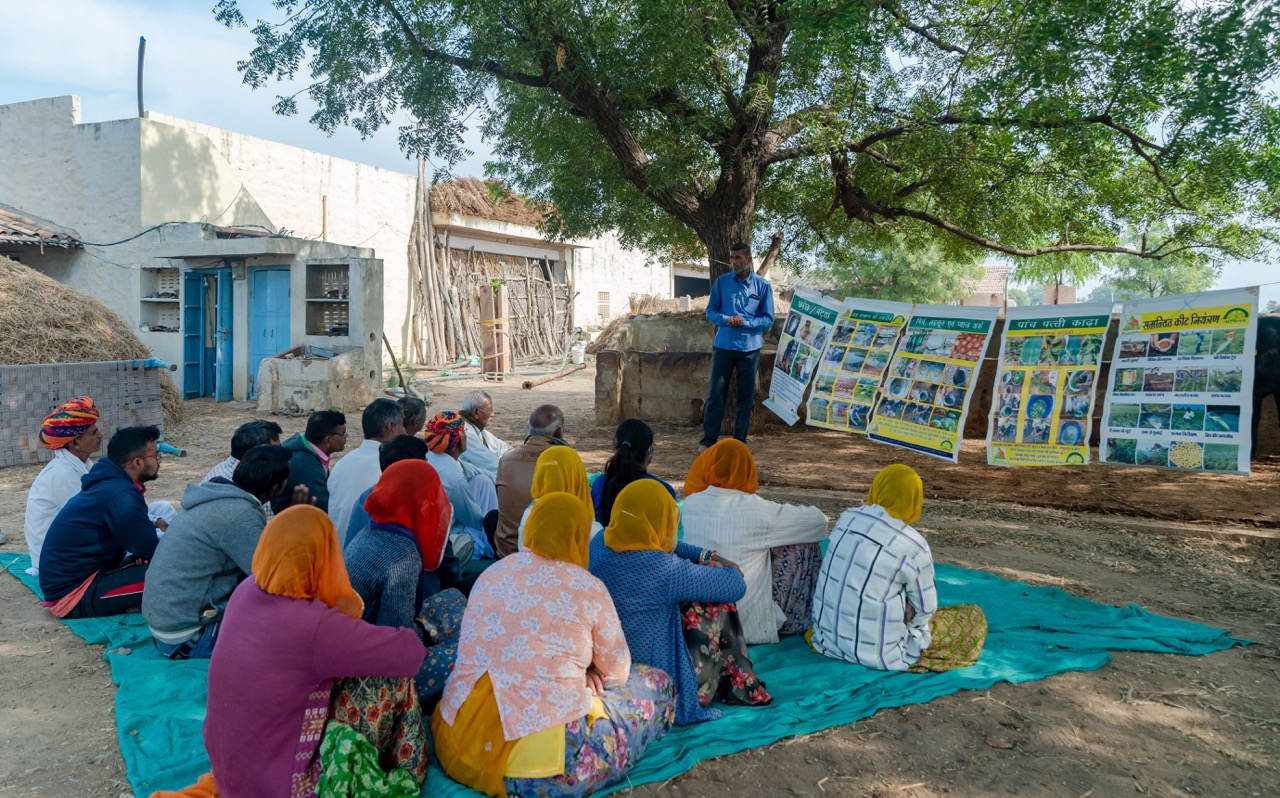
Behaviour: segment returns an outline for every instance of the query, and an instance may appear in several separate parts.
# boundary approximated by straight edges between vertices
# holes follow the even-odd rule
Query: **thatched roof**
[[[542,220],[543,210],[541,205],[512,192],[499,181],[474,178],[458,178],[431,186],[430,199],[432,211],[471,216],[508,223],[536,227]]]
[[[0,256],[0,363],[8,365],[109,361],[150,358],[152,353],[133,333],[131,326],[99,300],[77,291],[11,259]],[[178,420],[183,416],[181,399],[167,374],[161,374],[163,412],[166,424]]]

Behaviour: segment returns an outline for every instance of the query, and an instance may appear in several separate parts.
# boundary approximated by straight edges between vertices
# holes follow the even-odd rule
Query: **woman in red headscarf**
[[[438,698],[455,659],[458,633],[466,603],[458,589],[441,590],[433,574],[442,563],[453,511],[435,469],[423,460],[405,460],[392,464],[384,471],[363,505],[371,520],[370,527],[355,538],[343,552],[352,585],[364,601],[363,620],[381,626],[413,628],[428,647],[427,657],[416,678],[420,701],[429,706]]]

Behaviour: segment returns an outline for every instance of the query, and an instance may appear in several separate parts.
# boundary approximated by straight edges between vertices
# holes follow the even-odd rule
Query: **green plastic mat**
[[[1150,613],[1135,605],[1117,608],[1075,597],[1055,588],[1029,586],[984,573],[940,564],[936,572],[941,604],[976,602],[987,614],[990,634],[978,665],[942,674],[883,673],[816,655],[798,638],[750,649],[758,673],[776,700],[768,707],[723,706],[722,720],[675,729],[653,745],[617,788],[667,780],[701,761],[867,718],[879,709],[920,703],[965,689],[983,689],[999,682],[1022,683],[1058,673],[1099,669],[1110,661],[1109,651],[1138,651],[1199,656],[1244,643],[1219,629]],[[207,662],[169,662],[157,654],[140,614],[66,622],[73,632],[91,643],[104,645],[117,690],[116,713],[121,750],[135,794],[143,797],[158,789],[175,789],[191,784],[209,767],[200,736],[206,696]],[[473,796],[479,794],[452,781],[433,766],[423,796]],[[39,595],[36,579],[23,573],[30,560],[24,555],[0,554],[0,565]]]

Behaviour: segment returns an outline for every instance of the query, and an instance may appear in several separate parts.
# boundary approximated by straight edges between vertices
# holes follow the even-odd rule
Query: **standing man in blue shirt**
[[[730,247],[731,273],[720,276],[713,284],[706,312],[707,319],[718,327],[714,341],[710,388],[704,415],[704,432],[699,449],[699,454],[717,441],[721,428],[731,375],[736,375],[736,405],[733,437],[746,442],[753,405],[757,371],[764,332],[774,324],[774,306],[771,284],[754,272],[750,249],[746,243],[736,243]]]

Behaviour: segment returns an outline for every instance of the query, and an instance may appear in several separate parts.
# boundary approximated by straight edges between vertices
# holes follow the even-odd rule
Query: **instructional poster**
[[[807,408],[807,423],[812,426],[865,434],[873,405],[900,334],[912,309],[912,304],[855,298],[846,298],[828,345],[822,354]]]
[[[793,296],[778,344],[769,395],[764,404],[788,424],[793,425],[799,420],[798,409],[803,403],[805,390],[818,365],[820,357],[832,334],[842,304],[839,300],[800,288]]]
[[[1135,301],[1124,305],[1103,420],[1100,460],[1106,463],[1248,474],[1257,322],[1256,293],[1243,289]]]
[[[1008,310],[1001,344],[987,438],[988,464],[1004,466],[1083,465],[1089,461],[1089,440],[1098,374],[1111,315],[1111,304],[1015,307]]]
[[[868,437],[873,440],[917,451],[953,462],[957,460],[972,389],[998,313],[996,307],[917,306],[904,330],[868,427]]]

